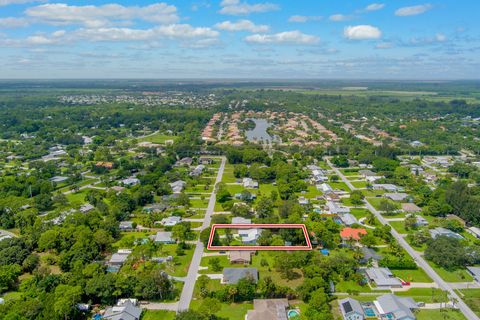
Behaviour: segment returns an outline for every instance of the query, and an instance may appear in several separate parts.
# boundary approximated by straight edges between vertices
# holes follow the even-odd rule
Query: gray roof
[[[352,313],[356,313],[362,315],[363,317],[364,313],[362,306],[357,300],[350,298],[344,298],[346,299],[339,300],[340,309],[342,313],[343,317]]]
[[[367,268],[366,270],[366,274],[370,280],[374,282],[377,286],[401,286],[401,281],[395,277],[393,275],[389,269],[387,268]]]
[[[467,269],[474,277],[475,278],[479,280],[480,280],[480,267],[467,267]]]
[[[154,239],[155,242],[174,242],[174,241],[172,237],[172,232],[157,232]]]
[[[377,298],[378,305],[381,307],[380,313],[382,311],[384,312],[381,314],[393,314],[395,318],[400,320],[403,319],[416,319],[411,309],[416,309],[417,306],[413,299],[409,297],[401,297],[391,294],[386,294]]]
[[[258,281],[258,272],[256,268],[224,268],[223,271],[223,280],[225,283],[234,284],[238,283],[239,280],[243,278],[252,277],[255,283]]]
[[[404,193],[385,193],[384,196],[391,199],[392,200],[397,201],[401,201],[407,198],[408,196],[408,194]]]
[[[382,259],[382,256],[379,254],[374,250],[370,248],[365,247],[361,247],[361,250],[364,255],[364,257],[363,259],[368,261],[368,260],[372,259],[373,260],[378,261]]]
[[[142,309],[135,306],[130,300],[126,300],[126,301],[118,305],[113,307],[107,308],[104,315],[102,319],[115,320],[139,320],[142,312]]]
[[[348,213],[340,216],[340,218],[344,224],[348,226],[352,225],[359,222],[358,221],[352,214]]]
[[[434,239],[439,236],[444,236],[452,238],[461,239],[463,239],[463,237],[457,233],[454,232],[448,229],[441,227],[436,227],[438,228],[431,229],[429,230],[430,234],[432,237]]]
[[[287,313],[286,309],[288,308],[289,304],[287,299],[254,299],[254,310],[248,310],[246,319],[251,320],[287,320]]]

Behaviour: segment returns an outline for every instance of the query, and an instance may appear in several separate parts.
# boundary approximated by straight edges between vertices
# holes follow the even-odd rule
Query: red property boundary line
[[[294,251],[301,250],[305,251],[308,250],[312,250],[311,242],[305,224],[213,224],[211,230],[207,247],[208,250],[237,250],[241,251],[256,250],[265,250],[278,251],[283,250]],[[276,229],[283,228],[288,229],[297,228],[301,228],[305,237],[307,245],[305,246],[212,246],[213,237],[217,228],[221,229],[225,228],[236,229],[244,229],[265,228]]]

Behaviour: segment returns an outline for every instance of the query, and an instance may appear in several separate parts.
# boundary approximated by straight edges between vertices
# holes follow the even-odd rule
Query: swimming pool
[[[375,317],[376,315],[373,309],[369,307],[365,307],[367,308],[364,308],[364,312],[367,317]]]
[[[289,310],[287,314],[289,319],[292,318],[297,317],[301,314],[296,310],[292,309],[293,310]]]

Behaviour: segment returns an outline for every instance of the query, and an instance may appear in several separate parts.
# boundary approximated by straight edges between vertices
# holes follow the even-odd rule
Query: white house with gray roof
[[[377,268],[373,267],[365,269],[365,273],[370,282],[374,283],[377,288],[387,289],[394,288],[402,288],[402,282],[392,274],[392,272],[387,268]]]
[[[415,320],[416,318],[413,312],[413,310],[417,309],[418,307],[414,300],[409,297],[401,297],[391,294],[386,294],[379,297],[374,302],[375,307],[382,317],[386,319],[399,320]]]
[[[361,305],[357,300],[350,298],[344,298],[346,299],[339,300],[339,304],[341,313],[344,320],[362,320],[365,318],[364,315],[364,311]]]
[[[450,230],[442,227],[436,227],[438,228],[430,229],[429,231],[432,238],[435,239],[440,236],[445,236],[451,238],[459,239],[460,240],[465,239],[460,235]]]
[[[106,309],[102,319],[113,320],[139,320],[142,313],[142,309],[138,307],[129,299],[127,299],[118,302],[117,305]]]

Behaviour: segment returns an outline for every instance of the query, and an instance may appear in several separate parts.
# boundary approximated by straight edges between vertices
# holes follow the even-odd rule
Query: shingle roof
[[[255,283],[258,281],[258,272],[256,268],[224,268],[223,271],[223,279],[225,283],[234,284],[238,283],[239,280],[243,278],[252,277]]]

